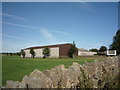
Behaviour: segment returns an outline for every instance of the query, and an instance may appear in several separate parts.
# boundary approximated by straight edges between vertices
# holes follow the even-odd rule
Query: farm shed
[[[96,54],[97,54],[97,52],[93,52],[86,50],[88,49],[78,48],[78,56],[92,56]]]
[[[25,57],[28,58],[26,57],[31,57],[30,50],[30,49],[34,49],[35,53],[35,57],[38,58],[43,58],[44,55],[41,53],[43,53],[43,49],[46,47],[48,47],[50,50],[50,56],[48,57],[53,58],[64,58],[69,57],[68,53],[70,48],[71,48],[71,45],[73,44],[68,43],[66,44],[62,44],[52,45],[44,46],[30,47],[25,49],[21,49],[25,52]],[[78,49],[77,51],[74,55],[74,56],[78,56]]]

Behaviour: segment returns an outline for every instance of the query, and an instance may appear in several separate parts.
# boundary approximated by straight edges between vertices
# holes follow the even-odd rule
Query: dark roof
[[[53,45],[41,46],[31,47],[23,49],[22,50],[32,49],[36,49],[48,47],[50,48],[51,47],[58,47],[66,45],[72,45],[69,43],[65,43],[67,44],[59,44]]]

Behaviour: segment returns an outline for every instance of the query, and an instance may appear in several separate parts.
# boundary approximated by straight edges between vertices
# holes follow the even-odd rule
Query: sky
[[[100,48],[101,46],[105,46],[109,48],[109,46],[112,42],[113,40],[112,39],[113,37],[116,33],[118,29],[118,3],[116,2],[15,2],[3,2],[2,5],[2,13],[0,13],[0,15],[2,15],[2,26],[2,35],[1,33],[2,39],[2,52],[17,52],[21,50],[22,49],[30,47],[48,45],[58,44],[71,43],[75,41],[77,47],[80,48],[88,49],[95,48]]]

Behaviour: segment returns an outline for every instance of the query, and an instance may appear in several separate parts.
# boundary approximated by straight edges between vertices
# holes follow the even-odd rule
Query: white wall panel
[[[50,48],[50,57],[53,58],[51,57],[55,58],[58,58],[59,56],[59,47],[53,47],[55,48]]]
[[[59,47],[53,47],[51,48],[50,49],[50,58],[59,58]],[[44,48],[39,48],[41,49],[34,49],[35,53],[35,57],[38,58],[43,58],[44,55],[42,53]],[[30,50],[29,48],[28,50],[24,50],[26,55],[24,56],[27,57],[31,57]]]
[[[44,57],[43,56],[42,51],[43,53],[43,49],[42,48],[40,49],[34,49],[35,53],[35,57],[40,58]]]
[[[79,56],[90,56],[96,54],[98,53],[96,52],[82,52],[84,51],[80,52],[79,50],[78,55]]]
[[[29,50],[24,50],[25,52],[25,57],[31,57],[30,50],[28,49]]]

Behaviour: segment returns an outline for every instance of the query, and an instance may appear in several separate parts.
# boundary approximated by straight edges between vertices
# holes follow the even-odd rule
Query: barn
[[[26,58],[31,57],[30,50],[30,49],[34,49],[35,53],[35,58],[42,58],[45,56],[41,53],[43,53],[43,49],[46,47],[48,47],[50,50],[50,56],[48,57],[53,58],[65,58],[69,57],[68,53],[70,49],[72,44],[68,43],[66,44],[61,44],[53,45],[43,46],[31,47],[23,49],[21,49],[25,52],[25,56]],[[74,55],[74,56],[78,56],[78,49],[77,51]]]

